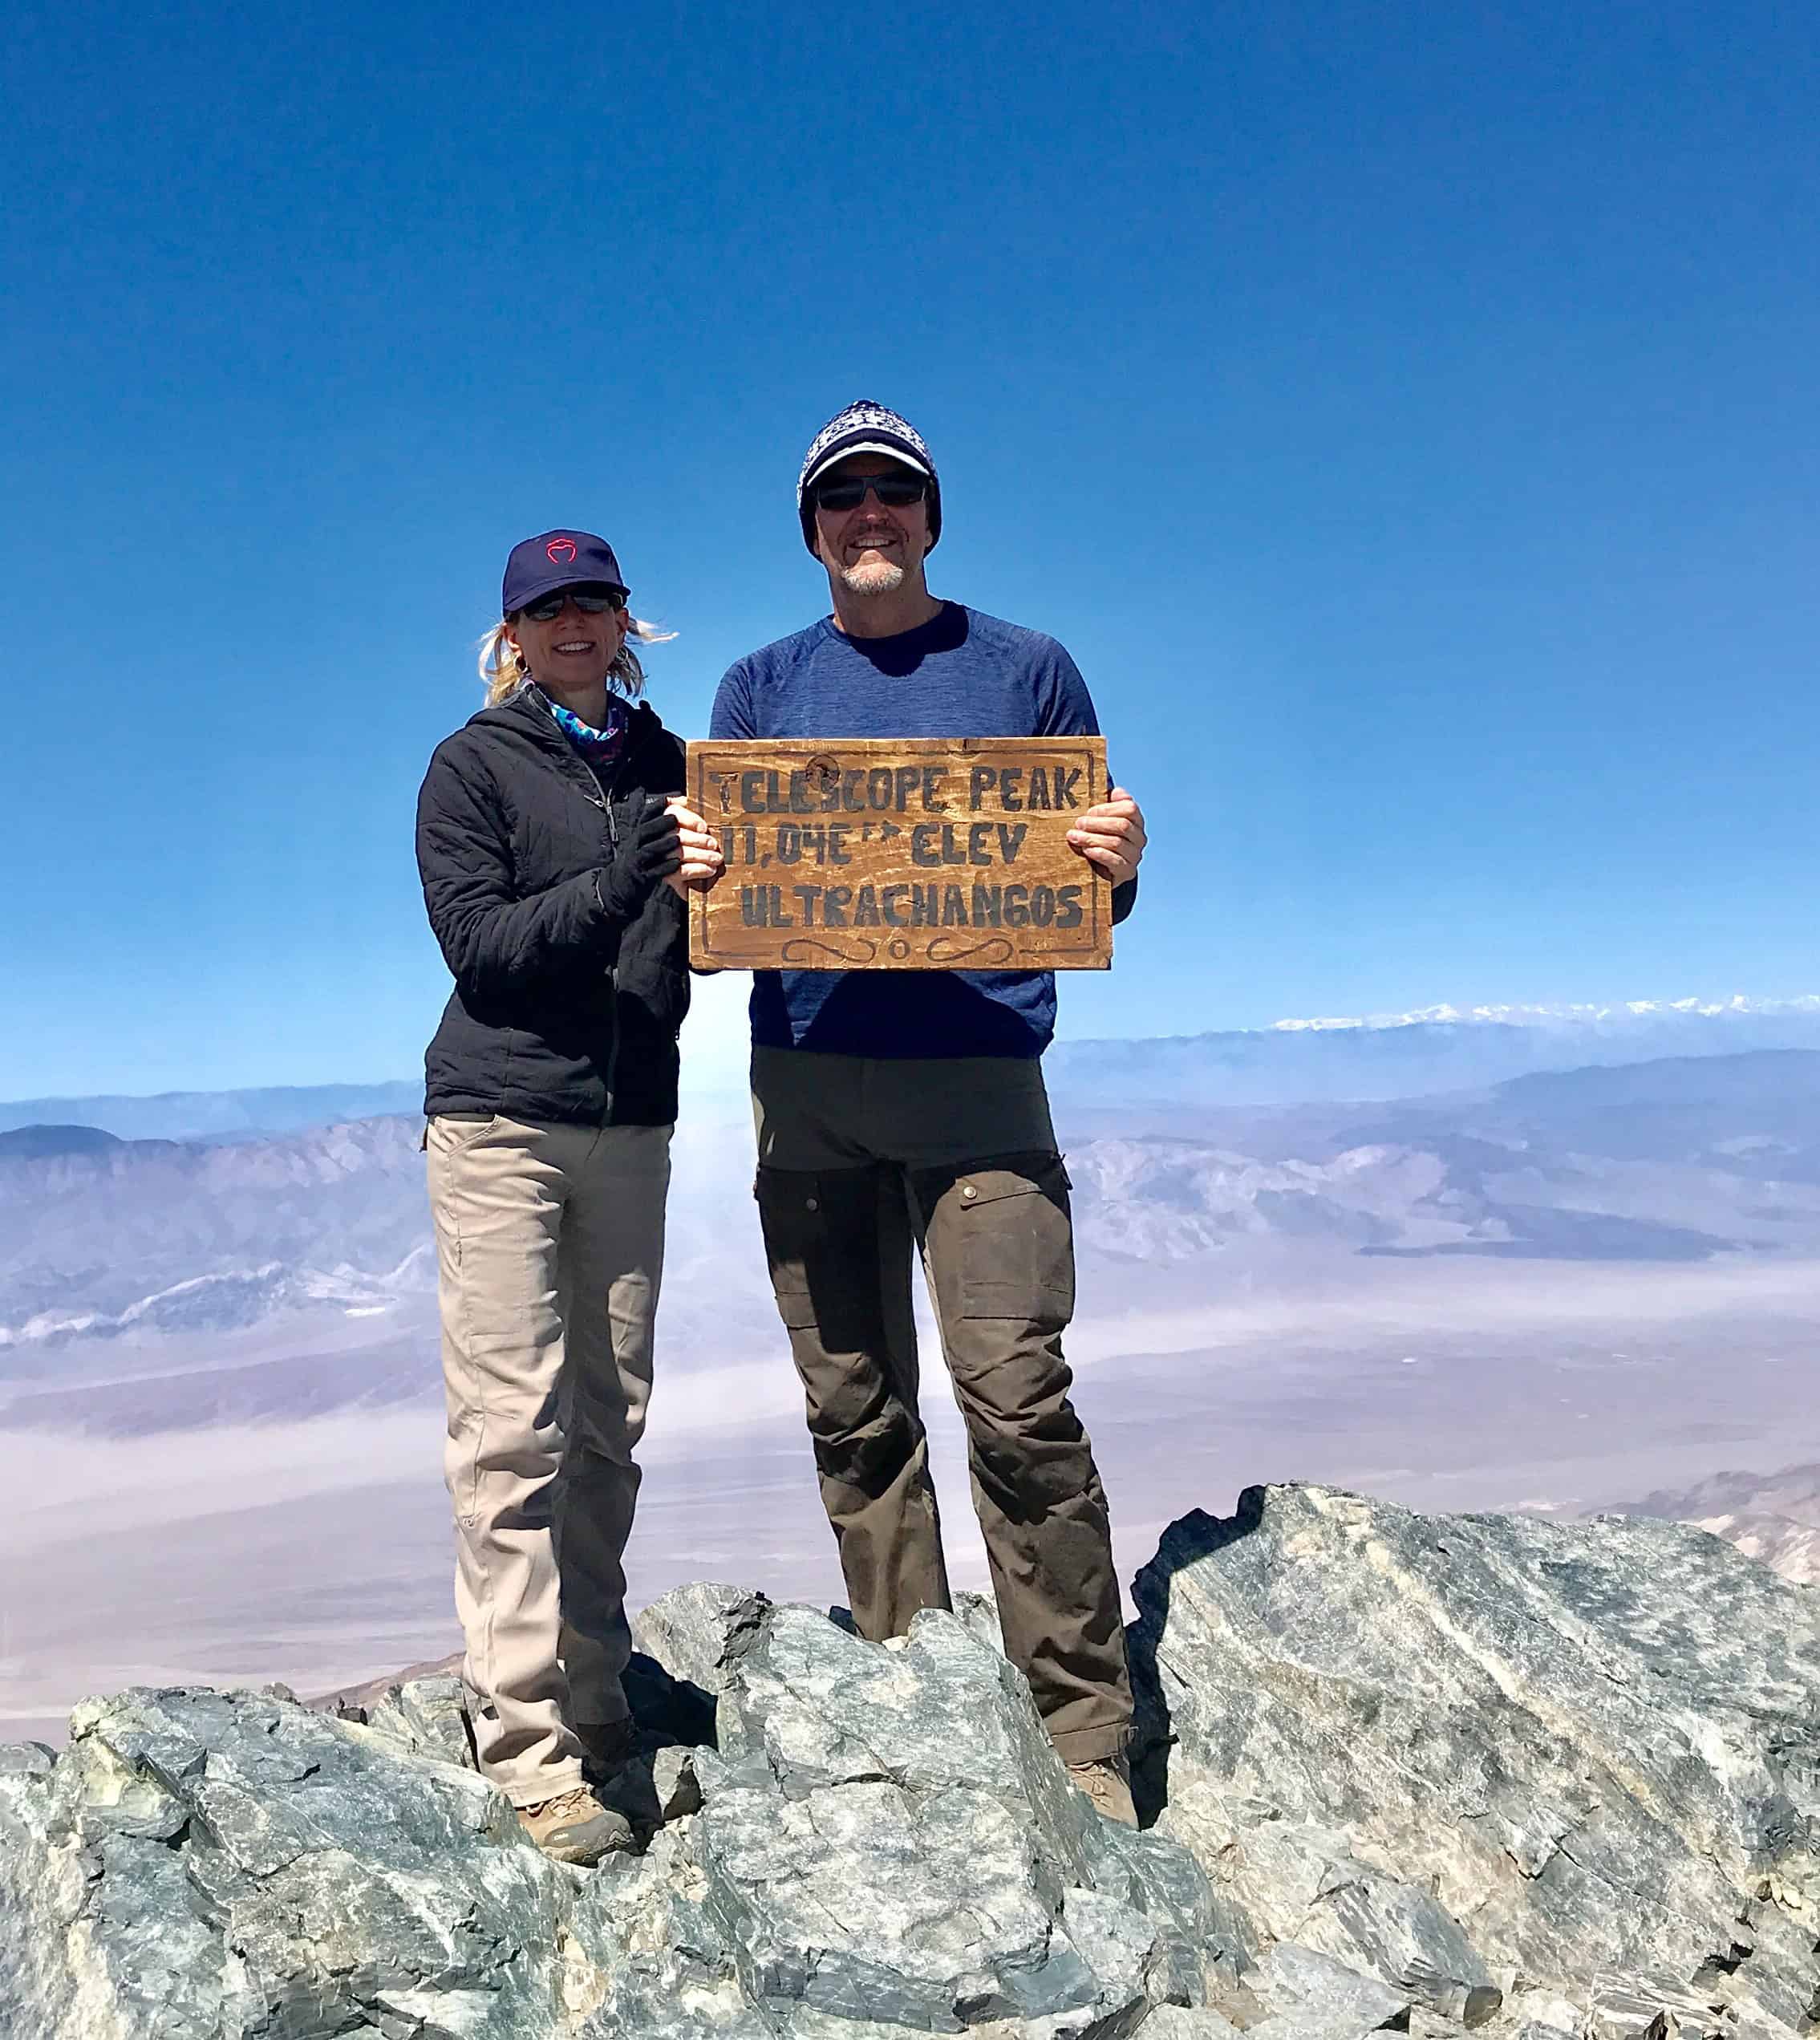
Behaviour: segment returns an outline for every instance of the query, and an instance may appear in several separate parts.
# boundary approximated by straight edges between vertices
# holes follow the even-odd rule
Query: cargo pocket
[[[961,1315],[967,1320],[1012,1320],[1026,1322],[1046,1332],[1062,1329],[1072,1317],[1075,1300],[1074,1261],[1068,1174],[1059,1155],[1011,1156],[957,1174],[942,1200],[958,1235]]]
[[[878,1171],[869,1168],[814,1172],[760,1166],[755,1184],[772,1283],[782,1321],[790,1331],[820,1330],[823,1344],[858,1349],[865,1345],[878,1316]]]
[[[782,1321],[787,1328],[799,1329],[814,1325],[816,1315],[809,1296],[809,1272],[811,1263],[819,1259],[825,1229],[819,1179],[813,1173],[778,1170],[760,1166],[754,1186],[772,1284]]]

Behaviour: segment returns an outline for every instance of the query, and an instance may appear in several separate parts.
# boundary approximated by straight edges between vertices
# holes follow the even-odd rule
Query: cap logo
[[[551,540],[545,547],[546,554],[553,564],[561,566],[573,562],[578,556],[578,548],[574,540],[566,537],[557,537]]]

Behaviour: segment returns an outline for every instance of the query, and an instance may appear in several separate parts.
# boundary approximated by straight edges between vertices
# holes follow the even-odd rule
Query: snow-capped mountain
[[[1268,1028],[1136,1040],[1112,1039],[1058,1043],[1048,1057],[1052,1089],[1113,1108],[1144,1101],[1239,1106],[1344,1101],[1382,1101],[1489,1086],[1530,1073],[1777,1049],[1820,1049],[1820,996],[1757,1000],[1740,996],[1719,1000],[1641,1000],[1607,1006],[1444,1006],[1394,1015],[1282,1020]]]
[[[1688,1018],[1820,1016],[1820,995],[1781,1000],[1757,1000],[1740,993],[1715,1002],[1692,997],[1672,1000],[1640,1000],[1602,1005],[1588,1004],[1484,1004],[1461,1008],[1445,1004],[1409,1012],[1352,1017],[1283,1018],[1272,1024],[1271,1032],[1294,1032],[1388,1028],[1433,1024],[1476,1024],[1620,1033],[1660,1021]]]

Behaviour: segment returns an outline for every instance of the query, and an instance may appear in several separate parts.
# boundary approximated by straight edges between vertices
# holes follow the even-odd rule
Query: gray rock
[[[1210,2008],[1193,2009],[1165,2004],[1154,2009],[1145,2019],[1140,2030],[1144,2040],[1237,2040],[1241,2030],[1218,2012]]]
[[[719,1750],[691,1753],[703,1807],[662,1833],[642,1864],[614,1867],[589,1881],[577,1904],[594,1920],[594,1965],[613,1978],[589,2032],[700,2035],[760,2031],[811,2040],[918,2030],[1116,2038],[1169,1991],[1198,1993],[1199,1959],[1177,1961],[1178,1947],[1212,1916],[1211,1892],[1190,1855],[1159,1838],[1124,1835],[1109,1848],[1042,1732],[1020,1675],[954,1616],[926,1614],[892,1648],[869,1645],[809,1608],[768,1608],[704,1669],[720,1681]]]
[[[995,2040],[1362,2040],[1385,2030],[1423,2039],[1788,2040],[1810,2029],[1820,1978],[1820,1602],[1711,1539],[1665,1523],[1423,1519],[1318,1488],[1253,1491],[1233,1523],[1176,1525],[1142,1580],[1133,1655],[1163,1815],[1151,1833],[1105,1823],[1070,1787],[983,1604],[918,1617],[909,1638],[871,1646],[818,1612],[721,1588],[686,1588],[645,1612],[627,1689],[638,1734],[612,1781],[649,1849],[579,1873],[545,1860],[470,1763],[459,1683],[432,1675],[372,1688],[358,1722],[257,1693],[136,1690],[77,1709],[68,1749],[0,1749],[0,2035],[55,2040],[884,2040],[917,2031]]]
[[[1030,1702],[1028,1685],[1005,1659],[981,1645],[955,1616],[928,1610],[917,1616],[898,1647],[868,1645],[802,1608],[780,1607],[743,1636],[732,1659],[719,1709],[719,1753],[731,1765],[758,1756],[785,1797],[804,1797],[820,1786],[889,1778],[922,1792],[959,1786],[994,1792],[1010,1811],[1034,1820],[1046,1860],[1068,1868],[1067,1884],[1089,1884],[1084,1839],[1094,1815],[1072,1787]]]
[[[18,2031],[65,2040],[213,2040],[231,2034],[294,2040],[332,2033],[403,2035],[432,2030],[501,2039],[549,2032],[560,1873],[521,1837],[506,1803],[471,1772],[393,1754],[363,1732],[282,1700],[182,1689],[132,1691],[75,1709],[70,1745],[50,1778],[8,1778],[0,1807],[0,2002]]]
[[[1385,2029],[1361,2024],[1357,2018],[1339,2008],[1310,2008],[1269,2016],[1246,2029],[1247,2034],[1260,2036],[1260,2040],[1367,2040],[1368,2035]]]
[[[1611,1980],[1600,1984],[1592,1993],[1580,2029],[1588,2040],[1672,2040],[1677,2034],[1689,2040],[1718,2040],[1718,2036],[1732,2030],[1732,2022],[1725,2016],[1721,1999],[1672,1979],[1647,1980]]]
[[[1464,2040],[1467,2030],[1460,2022],[1435,2011],[1417,2001],[1411,2005],[1407,2030],[1413,2040]],[[1494,2013],[1473,2031],[1481,2035],[1501,2014],[1502,2004],[1498,2013]]]
[[[1222,1886],[1263,1937],[1311,1948],[1371,1975],[1448,2021],[1477,2027],[1496,2014],[1502,1994],[1460,1925],[1427,1890],[1389,1876],[1355,1856],[1343,1831],[1310,1821],[1277,1819],[1272,1809],[1230,1799],[1210,1781],[1202,1778],[1185,1787],[1182,1799],[1165,1809],[1159,1829],[1183,1840],[1215,1868]]]
[[[1073,1791],[1034,1713],[1022,1676],[951,1614],[920,1614],[899,1649],[868,1645],[804,1608],[774,1609],[729,1653],[719,1707],[719,1763],[700,1766],[705,1806],[693,1829],[711,1916],[719,1923],[749,1999],[778,2015],[797,2008],[933,2031],[954,2031],[996,2019],[1065,2018],[1081,2032],[1114,2032],[1149,2008],[1145,1975],[1157,1952],[1158,1928],[1117,1893],[1096,1890],[1085,1836],[1097,1819]]]
[[[366,1710],[366,1726],[379,1738],[405,1754],[429,1756],[464,1768],[475,1768],[465,1689],[459,1677],[444,1675],[409,1681],[388,1687]]]
[[[1307,1946],[1352,1963],[1412,1999],[1470,2030],[1484,2025],[1501,2007],[1502,1996],[1458,1923],[1428,1892],[1353,1863],[1332,1864],[1314,1911],[1297,1931]]]
[[[675,1677],[654,1658],[642,1652],[634,1652],[622,1681],[640,1748],[651,1750],[671,1745],[711,1745],[715,1736],[715,1695],[686,1679]]]
[[[653,1790],[658,1803],[659,1819],[666,1823],[673,1822],[701,1810],[702,1795],[692,1751],[672,1746],[655,1752],[652,1760]]]
[[[1320,1952],[1287,1941],[1273,1945],[1245,1981],[1267,2007],[1267,2018],[1248,2030],[1274,2036],[1287,2030],[1309,2036],[1307,2040],[1362,2040],[1362,2036],[1389,2028],[1406,2030],[1413,2000],[1409,1992],[1396,1990]]]
[[[0,1769],[0,2031],[44,2040],[860,2040],[911,2030],[1059,2040],[1118,2040],[1164,2000],[1202,1994],[1214,1899],[1192,1856],[1164,1838],[1109,1831],[1069,1787],[1016,1671],[952,1616],[927,1616],[898,1647],[865,1645],[811,1610],[765,1608],[719,1651],[723,1754],[665,1746],[633,1759],[665,1815],[647,1851],[582,1874],[552,1864],[528,1843],[508,1803],[469,1767],[440,1759],[462,1718],[453,1682],[417,1680],[376,1696],[361,1723],[266,1696],[186,1689],[133,1691],[79,1709],[63,1756],[28,1750]]]
[[[727,1659],[740,1640],[761,1622],[771,1604],[764,1595],[717,1583],[695,1583],[673,1589],[630,1617],[634,1649],[656,1662],[673,1679],[716,1697],[723,1689]]]
[[[1100,1982],[1099,1997],[1112,2007],[1149,2009],[1153,1985],[1158,1976],[1169,1973],[1157,1965],[1157,1930],[1153,1923],[1117,1897],[1091,1890],[1075,1889],[1064,1893],[1061,1923],[1080,1961]]]
[[[1540,1989],[1513,1989],[1506,1991],[1501,2010],[1482,2030],[1482,2040],[1547,2040],[1547,2036],[1566,2036],[1567,2040],[1578,2040],[1584,2024],[1583,2010],[1559,1993]]]
[[[1641,1518],[1563,1525],[1522,1517],[1420,1517],[1386,1505],[1313,1486],[1249,1490],[1230,1522],[1197,1516],[1172,1527],[1138,1581],[1133,1661],[1152,1746],[1166,1750],[1169,1829],[1259,1916],[1290,1908],[1259,1888],[1259,1827],[1328,1829],[1355,1862],[1433,1898],[1475,1957],[1584,2006],[1599,1977],[1711,1974],[1713,1991],[1741,2022],[1800,2031],[1814,1996],[1820,1900],[1820,1608],[1812,1596],[1701,1531]],[[1376,1916],[1349,1920],[1327,1892],[1332,1926],[1350,1933],[1349,1959],[1387,1970],[1434,1957],[1437,1934],[1383,1886],[1352,1879]],[[1465,1962],[1457,1945],[1438,1965],[1442,1985]]]
[[[699,1811],[703,1800],[697,1770],[697,1756],[707,1754],[673,1745],[637,1751],[594,1784],[596,1795],[604,1803],[625,1814],[634,1830],[648,1831]]]
[[[624,1814],[634,1828],[647,1831],[700,1807],[692,1753],[673,1738],[679,1727],[712,1736],[711,1703],[692,1688],[686,1689],[647,1657],[635,1657],[627,1681],[634,1703],[634,1742],[628,1757],[608,1775],[594,1781],[602,1802]],[[466,1689],[457,1675],[438,1674],[375,1688],[366,1705],[338,1715],[399,1754],[430,1757],[473,1770],[475,1762]]]
[[[67,1953],[73,1930],[89,1901],[91,1868],[80,1848],[59,1847],[53,1842],[54,1791],[49,1772],[22,1764],[0,1766],[0,2034],[38,2033],[48,2036],[66,2032],[77,1980]]]
[[[730,1954],[703,1908],[707,1884],[695,1864],[687,1821],[657,1833],[643,1857],[614,1857],[577,1886],[569,1919],[571,1974],[565,1995],[566,2008],[583,2040],[701,2040],[702,2036],[727,2036],[727,2040],[771,2040],[776,2029],[756,2014],[741,1989]]]
[[[971,1634],[990,1649],[1003,1654],[1003,1637],[996,1602],[991,1594],[969,1590],[957,1590],[952,1595],[953,1612]]]
[[[1136,1831],[1111,1822],[1096,1819],[1086,1823],[1086,1851],[1098,1889],[1114,1893],[1155,1923],[1158,1936],[1149,1973],[1150,1995],[1161,2001],[1198,2006],[1212,1994],[1231,1988],[1255,1959],[1258,1930],[1229,1891],[1215,1887],[1188,1851],[1161,1834]]]
[[[1498,2010],[1502,1996],[1457,1921],[1425,1890],[1388,1876],[1355,1858],[1340,1835],[1311,1823],[1265,1821],[1250,1830],[1241,1845],[1234,1888],[1267,1930],[1378,1978],[1403,1998],[1470,2028],[1484,2024]]]

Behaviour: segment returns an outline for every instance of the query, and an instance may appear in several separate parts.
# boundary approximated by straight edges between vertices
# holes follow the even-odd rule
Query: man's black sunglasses
[[[927,478],[901,472],[879,475],[850,476],[813,484],[811,493],[818,509],[831,512],[846,512],[859,507],[869,489],[882,507],[904,508],[926,498],[929,485]]]
[[[521,614],[533,620],[546,623],[560,615],[566,602],[572,599],[581,613],[591,614],[619,610],[626,600],[623,591],[602,585],[570,586],[552,592],[523,606]]]

